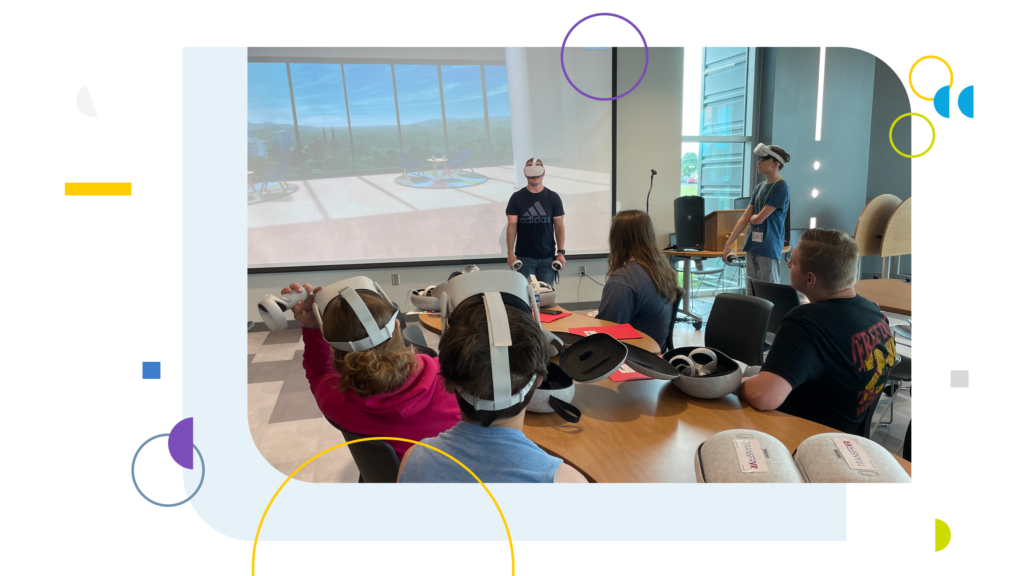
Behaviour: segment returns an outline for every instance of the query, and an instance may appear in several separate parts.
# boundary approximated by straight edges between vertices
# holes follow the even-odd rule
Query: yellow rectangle
[[[65,196],[131,196],[131,183],[65,183]]]

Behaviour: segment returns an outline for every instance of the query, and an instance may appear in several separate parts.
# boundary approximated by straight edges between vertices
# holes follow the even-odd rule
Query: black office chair
[[[394,448],[385,441],[372,441],[350,444],[348,448],[360,472],[359,483],[393,483],[397,482],[400,461]],[[367,437],[344,430],[339,425],[328,419],[329,423],[341,432],[346,442]]]
[[[683,294],[682,289],[679,289],[676,296],[673,301],[668,334],[665,342],[662,346],[662,353],[666,352],[669,350],[674,349],[673,334],[677,321],[683,321],[679,317],[679,307],[682,301]]]
[[[714,301],[705,330],[704,345],[719,350],[734,359],[752,366],[761,366],[763,362],[763,348],[769,319],[774,305],[769,301],[751,296],[725,293],[718,295]]]
[[[903,445],[903,452],[902,457],[909,462],[911,462],[911,425],[913,421],[909,422],[906,434]]]
[[[883,418],[885,409],[890,411],[890,417],[888,422],[879,421],[878,426],[887,426],[893,423],[894,419],[894,404],[896,397],[903,388],[904,383],[911,380],[911,357],[900,357],[895,366],[890,370],[886,384],[883,390],[890,398],[883,411]]]
[[[875,399],[867,411],[864,419],[857,431],[858,435],[870,440],[872,429],[872,420],[878,404],[881,398],[881,393]]]
[[[801,305],[798,292],[788,285],[776,284],[750,279],[749,281],[753,287],[753,296],[770,301],[774,304],[768,324],[767,331],[771,336],[766,339],[765,350],[769,349],[774,336],[777,332],[783,318],[793,309]]]

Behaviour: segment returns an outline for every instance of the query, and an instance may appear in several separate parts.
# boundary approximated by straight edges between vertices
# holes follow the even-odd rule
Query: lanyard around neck
[[[766,204],[774,185],[781,181],[781,175],[769,188],[767,193],[763,194],[759,194],[755,201],[756,202],[760,199],[760,205],[758,208],[758,213],[764,208]],[[762,183],[761,190],[763,193],[764,185],[768,182],[766,181]]]

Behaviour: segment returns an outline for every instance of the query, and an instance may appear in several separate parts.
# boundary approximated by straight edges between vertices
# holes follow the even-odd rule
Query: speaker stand
[[[677,321],[682,321],[693,324],[696,330],[700,330],[702,326],[703,322],[702,318],[690,312],[690,293],[691,287],[690,274],[692,263],[691,258],[683,256],[684,264],[683,294],[682,303],[682,310],[677,312]],[[678,315],[679,312],[688,317],[679,318]]]

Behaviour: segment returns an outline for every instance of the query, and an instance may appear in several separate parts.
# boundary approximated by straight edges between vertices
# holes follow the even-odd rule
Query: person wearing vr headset
[[[532,273],[540,282],[554,284],[555,274],[552,264],[556,260],[565,266],[565,241],[564,210],[560,196],[543,185],[545,169],[541,159],[530,158],[523,171],[528,180],[528,185],[514,193],[507,204],[506,213],[508,222],[506,239],[509,268],[514,270],[513,265],[517,259],[523,263],[518,271],[528,279]]]
[[[791,287],[806,295],[810,303],[794,308],[783,318],[766,360],[758,375],[743,380],[736,394],[759,410],[777,410],[825,425],[847,433],[856,434],[887,381],[889,372],[898,360],[893,333],[886,318],[875,304],[856,294],[854,287],[857,277],[859,254],[858,244],[843,231],[824,229],[813,229],[804,232],[789,261]]]
[[[467,466],[485,483],[530,482],[539,483],[588,482],[582,474],[559,458],[550,456],[523,434],[526,407],[546,376],[548,359],[547,343],[538,322],[528,310],[528,305],[505,294],[492,293],[468,297],[452,311],[439,345],[441,372],[448,390],[456,395],[462,420],[449,430],[423,442],[447,453]],[[414,446],[404,455],[399,472],[399,483],[419,483],[475,482],[474,478],[452,460],[428,448]]]
[[[781,267],[786,215],[790,201],[790,188],[787,182],[781,178],[780,172],[790,160],[790,155],[779,146],[758,144],[754,151],[758,174],[766,175],[766,180],[757,185],[752,193],[750,202],[731,234],[722,253],[723,260],[727,259],[733,243],[749,224],[749,228],[743,250],[746,254],[747,280],[753,279],[778,284],[781,278]],[[753,294],[752,284],[748,281],[747,294]]]
[[[377,285],[365,277],[357,277],[331,285],[325,289],[294,283],[281,291],[285,294],[305,288],[307,299],[298,301],[293,310],[295,319],[302,324],[303,364],[310,387],[319,408],[333,426],[364,436],[389,436],[419,440],[434,436],[454,426],[461,418],[455,396],[445,390],[437,359],[425,354],[416,354],[404,339],[397,319],[400,312]],[[411,444],[389,441],[400,458]]]
[[[596,318],[621,324],[627,323],[652,338],[661,345],[667,341],[674,299],[680,292],[677,276],[658,247],[652,221],[647,213],[636,210],[630,210],[616,214],[612,221],[609,237],[609,275],[603,289],[599,308]]]

